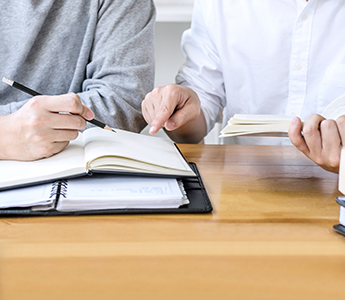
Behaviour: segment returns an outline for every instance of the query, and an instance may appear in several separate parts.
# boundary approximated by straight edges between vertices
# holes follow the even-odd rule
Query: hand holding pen
[[[34,160],[51,156],[61,151],[68,145],[70,141],[77,138],[80,130],[84,129],[86,125],[86,120],[93,120],[94,115],[91,110],[81,103],[80,98],[75,94],[70,94],[54,96],[37,95],[27,101],[22,107],[13,113],[6,115],[0,116],[0,131],[1,135],[0,142],[0,159],[21,160]],[[70,112],[71,114],[64,114],[59,112]]]
[[[34,97],[35,96],[36,96],[43,95],[23,85],[5,77],[3,77],[2,81],[7,84],[24,92]],[[112,129],[107,125],[99,121],[94,119],[88,120],[87,119],[85,120],[101,128],[115,132],[117,132],[113,129]]]

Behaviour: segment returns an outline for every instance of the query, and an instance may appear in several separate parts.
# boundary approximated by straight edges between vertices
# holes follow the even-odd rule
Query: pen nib
[[[105,129],[113,132],[116,133],[116,131],[108,126],[107,124],[104,128]]]

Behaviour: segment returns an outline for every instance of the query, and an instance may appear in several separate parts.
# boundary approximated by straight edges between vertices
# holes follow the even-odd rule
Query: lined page
[[[0,191],[0,209],[6,208],[15,207],[29,207],[39,205],[48,205],[54,202],[55,196],[51,198],[52,183],[47,184],[43,184],[34,186],[20,188],[9,190],[4,191]]]
[[[60,199],[56,210],[65,211],[100,209],[133,208],[168,208],[166,207],[176,208],[188,202],[185,195],[181,189],[177,180],[172,178],[159,178],[147,177],[125,176],[103,175],[95,175],[91,177],[76,178],[68,180],[66,192]]]

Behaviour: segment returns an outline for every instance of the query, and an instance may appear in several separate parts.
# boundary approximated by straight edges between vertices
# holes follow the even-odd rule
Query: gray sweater
[[[153,88],[154,76],[154,30],[155,8],[152,0],[19,0],[17,1],[2,1],[0,13],[0,77],[7,77],[25,85],[43,94],[55,95],[73,92],[79,95],[83,103],[95,112],[95,118],[103,121],[113,127],[139,132],[146,124],[141,115],[141,102],[147,93]],[[29,96],[0,82],[0,115],[9,114],[17,110],[28,100]]]

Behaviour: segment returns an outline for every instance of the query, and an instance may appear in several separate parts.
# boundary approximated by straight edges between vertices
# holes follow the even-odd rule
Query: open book
[[[138,134],[122,130],[117,129],[116,133],[98,128],[90,128],[81,133],[77,139],[73,141],[61,152],[51,157],[35,161],[10,161],[6,160],[0,161],[0,190],[45,182],[51,182],[57,179],[75,177],[97,173],[108,173],[142,175],[154,175],[175,177],[196,176],[174,143],[168,139]]]
[[[235,114],[228,122],[228,123],[221,132],[220,137],[227,137],[244,135],[279,136],[287,136],[289,127],[293,116],[277,115]],[[329,104],[323,112],[322,115],[327,119],[332,119],[336,120],[340,116],[345,114],[345,94],[344,96],[339,97]]]
[[[227,126],[221,131],[220,137],[225,137],[245,135],[253,135],[276,136],[287,136],[289,126],[293,117],[282,115],[261,115],[239,114],[235,114],[228,122]]]
[[[65,212],[118,209],[141,209],[176,208],[189,203],[181,181],[174,178],[162,178],[130,176],[119,176],[98,174],[91,177],[71,178],[73,179],[55,181],[54,183],[48,183],[8,190],[0,192],[0,209],[9,208],[29,208],[33,211],[43,211],[56,210],[61,212]]]

